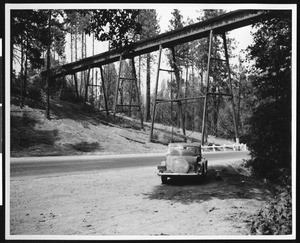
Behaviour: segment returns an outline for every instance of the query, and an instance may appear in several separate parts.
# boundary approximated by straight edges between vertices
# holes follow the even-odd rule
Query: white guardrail
[[[212,151],[246,151],[248,150],[246,144],[234,144],[228,145],[222,144],[224,145],[217,145],[205,146],[201,146],[202,150],[203,151],[207,152]]]

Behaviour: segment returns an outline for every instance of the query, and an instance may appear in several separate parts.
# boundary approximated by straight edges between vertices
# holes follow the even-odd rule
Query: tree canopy
[[[35,68],[41,67],[44,63],[41,53],[45,50],[48,41],[47,36],[47,15],[43,12],[36,10],[13,10],[11,16],[11,20],[12,26],[11,30],[12,42],[13,45],[19,46],[22,48],[26,48],[26,52],[31,63]],[[15,58],[16,58],[21,55],[16,55]]]
[[[137,20],[139,14],[139,10],[135,9],[99,9],[87,11],[90,13],[90,23],[86,29],[86,32],[89,34],[93,32],[98,41],[110,41],[111,47],[116,48],[122,47],[130,44],[133,40],[135,35],[140,32],[141,26]]]

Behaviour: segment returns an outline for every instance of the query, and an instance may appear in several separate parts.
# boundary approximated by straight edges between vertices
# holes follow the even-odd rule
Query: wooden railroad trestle
[[[204,99],[204,104],[202,124],[202,143],[204,143],[204,138],[207,108],[207,101],[210,95],[222,95],[230,97],[232,104],[232,109],[234,120],[234,125],[236,140],[237,144],[239,141],[235,113],[232,89],[231,78],[225,34],[228,31],[235,29],[254,23],[262,17],[270,12],[265,10],[236,10],[214,18],[187,26],[173,31],[156,36],[140,42],[134,43],[126,48],[122,48],[113,50],[89,57],[83,59],[75,62],[66,64],[48,71],[44,71],[40,74],[46,77],[49,83],[55,78],[67,75],[74,75],[74,81],[77,82],[76,72],[94,68],[100,68],[102,88],[105,101],[105,109],[107,116],[109,113],[104,81],[102,66],[120,60],[120,69],[122,60],[131,59],[133,70],[133,77],[128,79],[133,81],[133,87],[137,85],[134,63],[134,57],[159,50],[159,56],[156,81],[155,94],[155,99],[153,107],[151,130],[149,140],[152,141],[155,114],[157,104],[164,102],[177,102],[178,106],[181,106],[183,100],[187,102],[191,99]],[[173,69],[177,82],[180,77],[176,65],[174,57],[174,46],[195,40],[207,37],[209,34],[209,48],[207,68],[208,72],[206,80],[206,91],[204,96],[194,97],[190,98],[186,97],[176,97],[176,99],[166,100],[157,99],[157,87],[159,80],[159,72],[166,70],[160,69],[161,53],[162,48],[170,48],[172,51],[174,64]],[[212,60],[226,62],[230,93],[213,93],[209,91],[209,77],[211,62]],[[213,34],[222,34],[225,53],[225,60],[220,60],[211,56],[211,43]],[[139,108],[142,128],[143,126],[143,120],[140,99],[140,92],[137,87],[137,96],[138,104],[134,105]],[[114,116],[116,113],[116,108],[121,104],[117,104],[118,100],[118,88],[116,90],[113,108]],[[183,133],[185,134],[185,128],[182,119],[182,113],[180,113],[181,123]],[[119,86],[122,79],[120,70],[119,73],[117,87]],[[129,107],[135,107],[131,103],[131,96]],[[89,87],[89,80],[87,80],[86,87]],[[75,91],[78,96],[78,90],[75,90]]]

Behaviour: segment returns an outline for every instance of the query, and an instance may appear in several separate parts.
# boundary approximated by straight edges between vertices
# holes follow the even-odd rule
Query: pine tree
[[[20,107],[23,107],[27,91],[27,76],[28,62],[34,68],[39,68],[44,65],[44,61],[42,57],[41,52],[45,50],[47,44],[43,36],[46,32],[45,33],[45,29],[47,22],[47,17],[45,13],[41,11],[33,10],[13,10],[11,14],[12,30],[12,41],[13,53],[16,53],[18,49],[20,51],[20,55],[16,55],[12,56],[16,59],[20,56],[19,62],[21,67],[20,76],[21,81],[20,98]]]
[[[21,82],[20,101],[20,106],[23,107],[25,98],[27,93],[28,79],[28,69],[40,69],[44,66],[45,62],[43,54],[46,50],[49,43],[52,44],[53,49],[57,52],[57,54],[62,56],[64,51],[64,34],[62,28],[62,24],[58,21],[58,17],[61,13],[57,10],[52,12],[51,29],[52,34],[50,41],[48,37],[48,10],[12,10],[11,18],[11,29],[13,53],[21,52],[20,55],[13,55],[14,60],[19,59],[21,68],[20,75]]]
[[[175,85],[171,83],[170,89],[171,87],[171,95],[175,96],[170,98],[183,98],[183,89],[182,91],[183,84],[183,80],[180,74],[182,71],[182,66],[188,65],[189,61],[189,43],[185,43],[171,48],[170,53],[167,55],[170,65],[175,72]],[[183,17],[178,9],[174,9],[172,13],[172,19],[170,20],[170,24],[169,29],[170,31],[178,29],[183,27],[184,23],[182,19]],[[178,110],[175,120],[177,120],[177,127],[180,127],[180,123],[183,130],[184,135],[185,133],[185,117],[183,113],[182,105],[178,102]],[[171,118],[173,111],[173,105],[171,102]],[[172,87],[174,87],[173,89],[172,91]]]
[[[155,36],[160,33],[158,32],[160,31],[156,10],[152,9],[144,9],[146,10],[141,10],[138,19],[139,23],[141,24],[140,39],[141,40],[147,39]],[[151,86],[151,62],[152,56],[149,52],[147,55],[146,53],[146,115],[145,120],[148,121],[151,119],[151,92],[150,94]]]

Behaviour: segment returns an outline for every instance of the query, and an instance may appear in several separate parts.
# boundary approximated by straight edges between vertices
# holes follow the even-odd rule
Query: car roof
[[[170,147],[185,146],[195,147],[199,147],[202,145],[199,143],[169,143],[168,147],[169,146]]]

